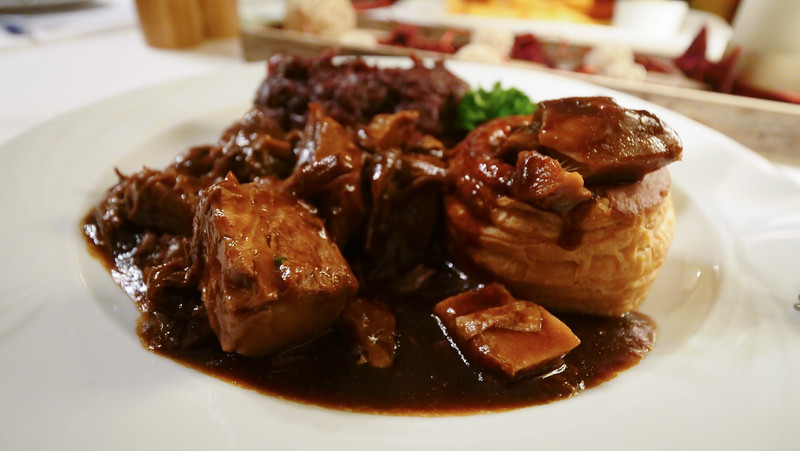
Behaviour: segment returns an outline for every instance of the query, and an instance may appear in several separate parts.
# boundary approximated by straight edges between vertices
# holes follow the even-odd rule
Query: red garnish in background
[[[723,58],[716,62],[709,61],[706,57],[708,42],[708,29],[704,26],[682,55],[674,59],[638,54],[634,56],[635,62],[643,65],[647,71],[667,74],[682,75],[708,85],[714,91],[787,102],[800,103],[800,94],[779,92],[773,92],[736,79],[735,67],[743,49],[738,46],[731,49]],[[448,30],[437,39],[425,35],[422,29],[410,24],[399,24],[391,30],[389,37],[380,41],[381,44],[398,46],[443,53],[452,54],[459,48],[453,43],[456,33],[452,30]],[[557,61],[563,60],[568,45],[563,42],[563,49],[557,49],[554,56],[547,50],[540,39],[529,33],[516,35],[510,58],[546,65],[552,68],[558,67]],[[596,72],[595,68],[580,65],[571,69],[577,72],[592,74]],[[368,4],[391,3],[391,0],[364,0],[358,3]]]
[[[525,60],[536,63],[544,64],[550,67],[555,67],[554,62],[547,53],[539,40],[533,34],[529,34],[516,35],[514,43],[511,53],[511,58],[516,59]]]
[[[736,74],[734,69],[737,61],[741,54],[742,48],[738,46],[735,47],[719,61],[715,63],[710,63],[706,71],[704,78],[709,83],[718,91],[730,94],[733,90]]]
[[[418,27],[410,24],[397,24],[390,32],[390,36],[379,41],[381,44],[397,46],[422,50],[453,54],[457,49],[453,42],[455,36],[455,32],[451,30],[446,31],[439,39],[432,38],[424,35]]]
[[[391,6],[396,0],[352,0],[353,7],[357,10],[364,10],[377,8]]]
[[[684,54],[674,60],[677,67],[681,69],[685,75],[698,81],[703,81],[703,77],[707,68],[710,63],[706,58],[707,40],[707,28],[703,27],[699,33],[688,47]]]
[[[644,66],[647,72],[654,72],[668,74],[682,74],[681,70],[676,66],[672,60],[666,58],[647,55],[634,54],[634,59],[635,62]]]
[[[728,93],[732,92],[735,76],[734,67],[741,53],[741,47],[735,48],[718,62],[711,62],[706,58],[707,40],[708,29],[704,26],[689,46],[684,54],[674,60],[676,66],[688,77],[707,84],[717,91]]]

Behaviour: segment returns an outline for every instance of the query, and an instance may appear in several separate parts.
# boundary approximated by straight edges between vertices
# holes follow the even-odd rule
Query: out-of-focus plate
[[[136,308],[100,265],[88,255],[79,226],[81,218],[115,180],[113,166],[127,173],[143,166],[162,167],[187,146],[215,141],[222,130],[247,110],[258,82],[264,75],[262,65],[147,88],[90,106],[42,125],[0,146],[0,196],[2,200],[0,304],[0,396],[5,414],[0,425],[0,449],[144,449],[289,449],[511,449],[532,447],[554,449],[790,449],[796,445],[796,423],[800,415],[800,314],[792,308],[800,283],[800,189],[766,161],[722,135],[674,113],[597,86],[522,69],[450,62],[451,69],[474,85],[488,86],[496,80],[523,90],[537,99],[579,95],[615,95],[624,105],[652,109],[675,127],[685,142],[685,160],[671,166],[677,223],[674,246],[643,308],[659,323],[660,337],[653,352],[638,365],[609,382],[565,401],[502,413],[461,417],[395,417],[338,412],[268,397],[207,376],[142,349],[135,332]]]
[[[562,41],[575,45],[593,46],[599,43],[611,43],[629,47],[637,52],[672,57],[682,55],[704,25],[708,27],[708,41],[707,56],[713,60],[717,60],[723,55],[732,36],[732,29],[728,23],[716,15],[702,11],[689,9],[679,30],[667,30],[662,32],[652,29],[631,28],[608,25],[498,17],[486,17],[448,12],[445,0],[402,0],[390,7],[377,9],[367,13],[374,18],[432,26],[436,25],[463,28],[491,28],[511,31],[515,33],[532,33],[542,38]]]

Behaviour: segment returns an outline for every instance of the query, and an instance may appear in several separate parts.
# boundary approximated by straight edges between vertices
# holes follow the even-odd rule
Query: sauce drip
[[[582,224],[591,209],[593,200],[589,200],[580,203],[568,211],[563,214],[564,221],[558,239],[558,244],[563,248],[569,250],[577,249],[581,245],[583,238],[583,231]]]

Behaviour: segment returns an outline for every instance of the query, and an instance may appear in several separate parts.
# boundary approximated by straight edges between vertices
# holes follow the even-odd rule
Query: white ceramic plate
[[[189,145],[211,142],[246,110],[265,71],[258,66],[157,86],[114,98],[53,120],[1,146],[0,176],[2,278],[0,282],[0,395],[3,417],[0,423],[0,449],[289,449],[408,449],[412,448],[485,449],[790,449],[796,444],[800,404],[800,313],[791,308],[800,287],[800,189],[761,158],[727,138],[678,115],[618,94],[623,104],[655,110],[676,128],[685,141],[685,160],[672,166],[674,196],[678,218],[674,246],[643,309],[657,320],[661,333],[655,349],[642,363],[604,384],[565,401],[503,413],[462,417],[423,418],[352,414],[284,401],[225,383],[144,350],[135,334],[135,306],[87,253],[79,226],[81,218],[115,180],[112,167],[132,172],[144,164],[161,168]],[[525,70],[452,62],[449,67],[475,85],[489,86],[495,79],[524,90],[537,99],[574,95],[615,94],[607,89]]]

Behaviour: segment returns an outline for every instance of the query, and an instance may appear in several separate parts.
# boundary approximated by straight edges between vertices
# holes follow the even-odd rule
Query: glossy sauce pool
[[[469,283],[444,266],[426,287],[401,297],[386,294],[397,320],[397,349],[394,365],[389,369],[376,369],[356,364],[360,354],[354,349],[345,333],[336,327],[309,343],[270,357],[254,358],[223,352],[215,339],[193,339],[191,345],[160,349],[151,344],[163,339],[152,334],[164,328],[138,329],[143,344],[158,353],[213,376],[268,395],[339,410],[404,415],[458,415],[506,410],[551,402],[570,397],[613,378],[617,374],[637,364],[653,346],[656,335],[656,325],[648,316],[637,312],[616,318],[581,315],[558,315],[582,341],[580,345],[539,375],[524,376],[515,380],[468,365],[446,337],[431,310],[436,302],[466,288]],[[125,253],[109,254],[89,241],[89,249],[108,269],[126,273],[118,280],[141,285],[141,271]],[[174,305],[183,307],[201,304],[198,293],[175,293]],[[141,311],[152,311],[154,307],[147,298],[135,301]],[[198,329],[197,325],[177,324],[167,330]],[[171,321],[186,321],[187,315],[176,313]]]
[[[574,315],[561,318],[583,342],[544,376],[531,376],[512,381],[498,375],[468,366],[443,335],[436,320],[428,313],[411,308],[396,309],[398,323],[403,325],[399,330],[399,346],[394,366],[390,369],[376,369],[354,363],[357,359],[342,333],[332,331],[307,345],[271,358],[255,359],[224,353],[216,347],[169,353],[167,356],[212,375],[267,394],[335,409],[364,412],[414,415],[465,414],[505,410],[550,402],[570,397],[610,379],[620,372],[636,364],[652,346],[655,334],[655,325],[647,316],[634,312],[622,318],[603,318]]]

